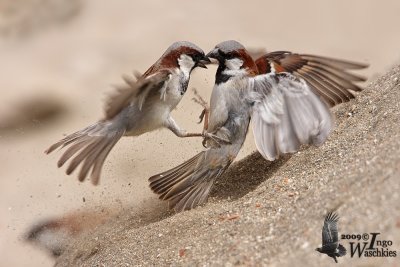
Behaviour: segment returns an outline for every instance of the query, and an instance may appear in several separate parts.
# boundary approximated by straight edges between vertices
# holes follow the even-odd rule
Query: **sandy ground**
[[[390,249],[399,252],[400,233],[400,65],[369,86],[357,100],[339,107],[336,111],[338,126],[328,142],[319,148],[310,148],[268,164],[257,152],[238,162],[219,181],[213,191],[211,200],[204,206],[191,211],[177,214],[168,214],[161,212],[159,207],[151,205],[124,211],[121,215],[102,227],[83,236],[71,244],[65,253],[58,260],[56,266],[127,266],[131,264],[143,266],[183,265],[222,266],[240,265],[249,266],[324,266],[335,263],[325,255],[320,254],[314,250],[320,244],[323,218],[328,211],[335,210],[340,214],[339,230],[341,234],[357,234],[379,232],[379,240],[390,240],[393,244]],[[352,258],[348,255],[339,259],[340,266],[400,266],[400,258]],[[348,240],[341,240],[342,244],[349,250]]]
[[[49,266],[54,262],[48,255],[24,243],[21,237],[30,225],[46,217],[57,216],[71,210],[94,208],[106,206],[120,209],[128,207],[129,215],[126,219],[134,225],[143,225],[135,221],[134,213],[148,218],[152,221],[159,221],[165,213],[165,205],[158,202],[147,186],[147,177],[181,162],[202,149],[199,141],[178,139],[167,131],[154,132],[135,139],[127,138],[120,141],[108,158],[100,186],[94,187],[89,183],[79,183],[75,177],[69,177],[55,167],[59,153],[47,157],[42,153],[53,141],[100,118],[105,93],[110,92],[110,84],[119,83],[121,73],[129,73],[134,69],[144,72],[161,54],[175,40],[189,40],[208,50],[221,40],[236,39],[249,47],[265,47],[269,50],[288,50],[311,53],[368,62],[372,65],[364,74],[374,78],[400,59],[400,36],[398,32],[400,5],[399,1],[375,2],[357,1],[338,3],[323,3],[319,1],[303,1],[289,5],[278,2],[260,1],[249,4],[233,1],[204,1],[190,2],[154,0],[139,4],[126,0],[113,1],[99,0],[84,1],[84,5],[72,0],[74,7],[64,8],[62,0],[55,1],[58,5],[40,5],[48,8],[38,12],[32,7],[22,8],[25,19],[15,19],[10,15],[19,11],[8,7],[3,0],[0,4],[0,93],[0,117],[5,120],[20,110],[19,105],[37,99],[48,99],[53,103],[60,103],[59,116],[55,119],[30,121],[0,132],[0,266]],[[226,200],[228,186],[217,187],[214,196],[223,203],[212,201],[204,208],[172,217],[162,223],[171,225],[184,223],[180,229],[193,228],[199,223],[229,211],[241,213],[241,218],[247,218],[249,229],[265,218],[277,216],[282,220],[290,220],[283,216],[291,212],[281,213],[271,191],[262,196],[264,213],[252,221],[252,217],[243,211],[234,209],[236,204],[245,207],[246,201],[269,187],[265,177],[253,181],[236,183],[231,198],[240,202]],[[195,131],[201,127],[195,123],[201,107],[192,104],[190,91],[174,114],[184,128]],[[215,68],[196,70],[189,87],[197,87],[204,97],[209,97],[212,87]],[[361,223],[353,225],[349,221],[354,217],[361,219],[364,214],[374,218],[375,211],[354,212],[353,203],[346,210],[341,207],[343,228],[359,230],[366,226]],[[310,210],[305,202],[303,215],[297,219],[304,225],[306,220],[320,223],[323,211],[331,207],[326,201],[319,204],[322,208]],[[158,255],[148,252],[148,262],[173,262],[177,249],[184,245],[183,239],[172,251],[166,244],[164,256],[151,260]],[[218,230],[219,221],[215,221],[214,237],[220,232],[227,243],[237,239],[229,239],[234,230]],[[251,134],[238,158],[243,158],[255,150]],[[356,183],[357,188],[365,194],[377,184]],[[320,177],[322,184],[332,184],[340,174]],[[192,260],[200,264],[204,252],[185,258],[186,265]],[[371,173],[382,172],[389,166],[372,164]],[[283,248],[277,246],[259,257],[269,257]],[[260,169],[270,170],[269,164],[252,155],[260,164]],[[345,184],[362,175],[358,172],[358,176],[340,176]],[[207,254],[216,262],[226,243],[221,244],[221,249],[215,254]],[[289,167],[281,161],[272,166],[272,170]],[[346,115],[352,108],[351,104],[341,107],[341,112]],[[310,233],[309,245],[318,243],[315,235]],[[333,166],[336,161],[328,156],[326,161]],[[397,149],[388,155],[398,156]],[[246,237],[257,238],[249,231]],[[249,249],[259,251],[252,245],[247,245]],[[359,123],[355,118],[349,120],[354,124]],[[305,183],[316,176],[307,176]],[[395,218],[388,216],[388,225]],[[393,190],[393,185],[381,189]],[[139,233],[132,227],[132,235]],[[373,155],[368,154],[368,160],[374,159]],[[261,252],[266,245],[260,244]],[[60,15],[48,17],[49,13]],[[329,144],[320,149],[329,149]],[[308,161],[303,158],[305,168]],[[150,213],[142,215],[144,209]],[[150,236],[154,231],[145,232]],[[338,150],[332,150],[334,156]]]

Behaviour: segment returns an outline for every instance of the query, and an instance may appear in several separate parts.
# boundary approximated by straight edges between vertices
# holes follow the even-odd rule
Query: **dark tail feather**
[[[346,255],[347,251],[345,247],[343,245],[339,244],[338,249],[339,251],[338,256],[341,257],[345,255]]]
[[[91,169],[91,180],[94,185],[98,184],[102,167],[107,156],[113,147],[124,134],[125,130],[107,130],[107,127],[111,124],[106,124],[103,122],[99,122],[95,124],[85,128],[66,137],[53,145],[44,152],[48,154],[58,148],[62,148],[66,146],[71,146],[63,153],[58,162],[58,167],[62,166],[70,159],[74,156],[66,171],[69,176],[78,166],[82,164],[80,172],[78,176],[79,180],[82,181],[86,178]]]
[[[207,199],[215,179],[210,180],[201,182],[188,188],[180,194],[171,196],[169,200],[169,208],[174,208],[178,212],[185,210],[189,210],[206,202]]]
[[[161,199],[163,199],[166,193],[167,193],[179,182],[187,176],[193,173],[195,165],[197,161],[202,154],[200,153],[182,164],[172,169],[162,173],[153,176],[149,178],[150,186],[155,193],[159,194]],[[187,175],[182,175],[189,171],[192,173],[187,173]]]
[[[178,212],[191,209],[206,202],[207,199],[215,179],[221,175],[229,165],[228,161],[221,161],[221,164],[211,165],[216,162],[207,154],[210,150],[202,152],[180,165],[170,170],[153,176],[149,178],[150,186],[153,192],[159,195],[160,199],[165,200],[169,202],[169,207],[174,209]]]

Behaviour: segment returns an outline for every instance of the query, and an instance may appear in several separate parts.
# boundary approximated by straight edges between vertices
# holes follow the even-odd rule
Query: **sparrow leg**
[[[184,138],[185,137],[202,137],[203,135],[203,133],[187,133],[186,130],[181,129],[177,124],[174,119],[170,116],[168,116],[165,126],[175,134],[176,136]]]
[[[226,144],[230,144],[230,141],[224,138],[222,138],[213,134],[209,133],[203,131],[202,133],[188,133],[184,130],[179,127],[175,121],[171,116],[169,116],[166,122],[166,127],[173,132],[176,136],[184,138],[187,137],[202,137],[204,138],[203,142],[203,146],[204,146],[207,139],[211,139],[212,140],[220,146],[221,143]]]
[[[218,136],[214,134],[210,133],[207,132],[208,128],[209,120],[209,111],[210,109],[207,102],[204,100],[195,88],[193,88],[193,92],[195,96],[191,99],[195,102],[203,107],[203,111],[201,113],[199,117],[200,121],[198,122],[201,123],[204,118],[203,134],[203,138],[202,145],[207,148],[206,144],[208,139],[212,140],[220,147],[221,144],[230,144],[232,143],[228,140],[224,138]]]
[[[209,111],[210,109],[207,103],[200,95],[195,88],[193,88],[193,92],[195,96],[195,97],[192,98],[193,101],[203,107],[203,111],[201,113],[199,117],[200,121],[198,122],[200,123],[204,120],[203,132],[206,132],[208,128],[209,116]]]

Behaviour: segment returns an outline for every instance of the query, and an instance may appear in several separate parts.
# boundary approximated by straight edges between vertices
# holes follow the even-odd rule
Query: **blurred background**
[[[147,187],[147,177],[176,165],[202,149],[200,139],[178,139],[166,129],[134,138],[123,138],[108,156],[99,186],[95,187],[89,182],[80,183],[74,175],[68,176],[55,165],[61,153],[54,153],[47,157],[43,152],[46,148],[66,134],[77,130],[101,118],[103,100],[112,90],[111,85],[121,83],[121,73],[130,73],[134,70],[143,72],[155,62],[173,41],[188,40],[208,51],[221,41],[234,38],[250,48],[265,48],[269,51],[283,50],[329,56],[368,63],[372,66],[364,73],[370,80],[386,71],[400,60],[400,1],[388,1],[287,1],[171,1],[153,0],[140,2],[125,0],[0,0],[0,266],[51,266],[54,262],[49,255],[25,243],[24,236],[29,227],[43,219],[61,215],[71,210],[82,210],[106,206],[120,209],[127,205],[141,205],[156,198]],[[196,124],[201,108],[190,100],[194,93],[190,90],[175,112],[176,121],[190,131],[200,130],[201,126]],[[207,70],[199,69],[194,72],[189,88],[195,87],[208,100],[214,81],[215,66]],[[240,159],[255,150],[251,135],[238,158]]]

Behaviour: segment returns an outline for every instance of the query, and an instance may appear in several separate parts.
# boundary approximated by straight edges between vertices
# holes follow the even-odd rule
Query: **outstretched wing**
[[[170,79],[171,73],[169,70],[161,70],[152,75],[142,77],[135,80],[127,76],[122,76],[126,84],[122,86],[117,86],[117,90],[115,94],[111,95],[107,100],[105,106],[105,119],[111,119],[116,115],[123,109],[129,105],[133,101],[137,99],[140,109],[146,99],[152,92],[156,92],[158,91],[161,95],[166,93],[165,92],[166,85]]]
[[[250,89],[251,88],[250,98],[254,102],[252,114],[252,123],[256,146],[261,154],[268,160],[275,160],[281,154],[294,152],[298,151],[301,144],[307,144],[320,145],[326,140],[333,127],[333,119],[328,107],[316,94],[314,94],[305,81],[294,76],[289,73],[284,73],[272,74],[257,75],[251,79]]]
[[[329,250],[330,249],[335,250],[338,246],[338,230],[337,223],[339,218],[337,214],[335,213],[329,212],[325,219],[324,224],[322,231],[322,243],[323,249]]]
[[[366,64],[359,63],[319,56],[293,53],[286,51],[276,51],[264,55],[256,60],[257,67],[260,74],[271,73],[289,72],[297,77],[304,79],[309,85],[312,90],[326,101],[329,105],[333,106],[348,101],[354,97],[352,91],[361,91],[362,89],[354,83],[364,81],[366,78],[349,72],[349,70],[362,69],[369,66]]]

